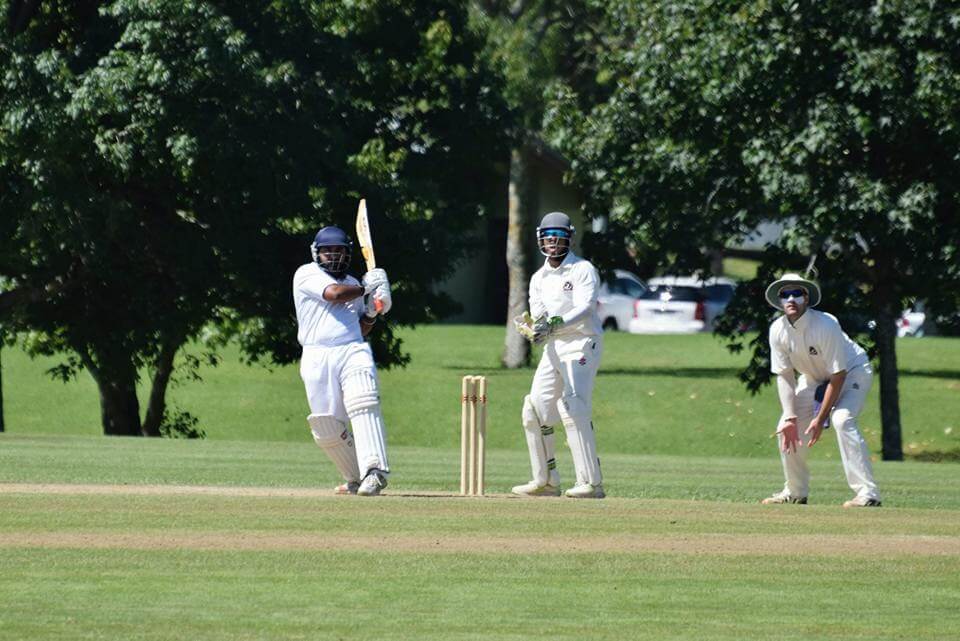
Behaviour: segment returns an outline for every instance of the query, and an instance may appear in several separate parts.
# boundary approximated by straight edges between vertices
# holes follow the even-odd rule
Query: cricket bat
[[[368,271],[372,270],[376,268],[376,262],[369,223],[367,213],[365,199],[361,199],[358,208],[356,220],[356,231],[362,254]],[[374,298],[374,305],[375,309],[379,314],[384,306],[380,300]]]

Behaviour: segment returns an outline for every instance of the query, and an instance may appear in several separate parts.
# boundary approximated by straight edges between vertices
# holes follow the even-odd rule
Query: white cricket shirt
[[[323,292],[330,284],[339,284],[359,286],[359,281],[348,275],[338,281],[325,271],[316,262],[300,266],[293,277],[293,294],[298,325],[298,340],[302,346],[336,346],[356,342],[362,342],[363,338],[359,324],[359,318],[363,311],[363,296],[347,302],[333,302],[323,299]]]
[[[864,349],[845,334],[836,318],[830,314],[809,308],[792,326],[784,314],[772,323],[769,334],[771,354],[771,370],[775,375],[792,368],[804,375],[810,380],[820,383],[824,382],[837,372],[850,370],[867,363],[869,359]]]
[[[600,280],[596,268],[588,261],[568,252],[563,261],[557,268],[551,267],[547,258],[544,264],[531,278],[529,290],[529,300],[531,315],[537,319],[545,312],[549,317],[560,316],[564,318],[564,326],[555,331],[553,335],[559,337],[592,336],[602,334],[602,328],[597,309],[597,302]]]

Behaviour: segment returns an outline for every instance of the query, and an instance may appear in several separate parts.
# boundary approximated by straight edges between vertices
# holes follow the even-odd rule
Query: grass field
[[[412,367],[382,374],[393,472],[384,498],[333,497],[334,468],[308,438],[303,393],[296,368],[247,368],[229,353],[220,367],[203,371],[204,383],[174,387],[170,399],[200,417],[207,440],[101,438],[96,393],[88,376],[64,386],[42,376],[53,360],[30,361],[14,349],[2,352],[8,433],[0,435],[0,641],[34,639],[524,639],[919,639],[960,639],[960,498],[956,463],[875,463],[885,508],[847,511],[838,506],[848,495],[832,436],[814,451],[811,505],[762,507],[756,501],[780,486],[781,472],[770,433],[777,414],[773,391],[751,398],[734,377],[744,358],[730,355],[710,336],[672,337],[609,336],[594,405],[608,500],[523,499],[505,497],[511,485],[528,479],[528,464],[517,416],[532,370],[506,372],[497,367],[501,329],[447,326],[405,332]],[[900,342],[904,427],[908,452],[947,452],[959,448],[960,341],[928,338]],[[459,377],[467,372],[487,374],[491,387],[488,498],[458,498]],[[879,433],[875,391],[862,423],[875,452]],[[569,482],[572,464],[561,446],[558,464]]]
[[[776,460],[610,454],[604,462],[611,497],[603,501],[454,497],[457,451],[447,448],[394,447],[391,486],[380,499],[331,496],[332,469],[312,443],[187,441],[3,435],[0,443],[0,639],[542,639],[951,639],[960,629],[960,499],[954,464],[878,463],[887,506],[879,510],[845,511],[837,505],[847,494],[836,461],[814,461],[816,491],[809,506],[763,507],[755,501],[778,484]],[[495,449],[490,452],[490,486],[500,494],[526,469],[522,452]]]
[[[735,377],[748,357],[729,354],[718,340],[709,335],[679,336],[642,336],[617,333],[606,335],[605,352],[594,401],[595,421],[601,451],[647,454],[770,457],[774,452],[771,436],[779,411],[773,388],[751,397]],[[402,336],[414,360],[408,368],[381,373],[384,405],[391,444],[425,447],[455,447],[459,436],[459,378],[466,373],[485,374],[489,379],[491,404],[488,422],[492,447],[523,451],[518,417],[522,398],[529,388],[532,370],[506,371],[498,366],[504,330],[497,327],[438,326],[405,331]],[[268,369],[241,365],[235,352],[227,352],[220,367],[203,369],[203,384],[187,383],[172,387],[168,396],[172,404],[196,415],[209,440],[254,440],[302,442],[309,438],[305,420],[307,407],[296,366]],[[898,341],[904,445],[906,453],[960,452],[960,339],[930,337]],[[87,374],[66,385],[49,379],[43,372],[57,362],[51,359],[30,360],[14,348],[3,350],[3,380],[7,432],[14,434],[100,434],[99,407],[95,386]],[[873,453],[879,450],[880,432],[877,384],[860,423]],[[839,459],[832,437],[813,453],[815,457]]]

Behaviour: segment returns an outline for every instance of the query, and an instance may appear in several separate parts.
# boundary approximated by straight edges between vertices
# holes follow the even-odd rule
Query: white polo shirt
[[[784,314],[771,324],[769,335],[771,358],[771,372],[778,374],[792,368],[804,375],[809,380],[819,383],[825,382],[834,374],[841,371],[848,371],[867,363],[869,359],[864,349],[848,337],[843,331],[837,319],[831,314],[808,308],[793,326]]]
[[[298,325],[298,340],[302,346],[335,346],[364,341],[358,321],[364,310],[362,296],[346,302],[333,302],[323,299],[323,292],[330,284],[339,284],[359,286],[359,281],[348,275],[338,281],[314,262],[300,266],[293,277],[293,294]]]
[[[545,313],[550,317],[557,316],[563,317],[565,325],[552,335],[558,337],[593,336],[602,334],[602,329],[597,308],[597,303],[600,281],[598,272],[590,262],[577,256],[569,251],[561,264],[555,268],[550,266],[548,258],[544,264],[531,278],[529,290],[529,302],[532,317],[538,318]]]

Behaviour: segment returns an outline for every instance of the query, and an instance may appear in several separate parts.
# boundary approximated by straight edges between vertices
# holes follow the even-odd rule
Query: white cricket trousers
[[[874,479],[868,448],[859,428],[857,419],[862,410],[873,379],[873,371],[868,363],[848,371],[840,396],[830,415],[830,424],[836,434],[842,462],[848,484],[858,497],[880,500],[880,495]],[[810,472],[807,462],[809,435],[803,434],[814,417],[814,396],[817,382],[808,380],[806,376],[801,375],[798,382],[795,399],[795,407],[798,417],[797,425],[802,446],[792,453],[780,452],[785,476],[785,490],[793,497],[807,497],[809,493]]]
[[[559,337],[550,340],[545,344],[542,357],[533,378],[530,394],[530,400],[542,426],[553,426],[563,423],[574,464],[578,483],[600,484],[602,479],[592,420],[592,398],[595,381],[603,351],[602,336],[579,336],[574,338]],[[549,460],[553,456],[553,438],[549,436],[549,445],[545,454]],[[536,464],[533,475],[537,477]]]
[[[319,346],[304,346],[300,366],[300,374],[304,383],[311,414],[330,416],[343,423],[349,421],[352,425],[360,471],[364,474],[367,470],[375,468],[385,472],[389,471],[386,448],[386,433],[380,409],[379,384],[370,345],[365,342],[355,342],[344,345],[327,347]]]

